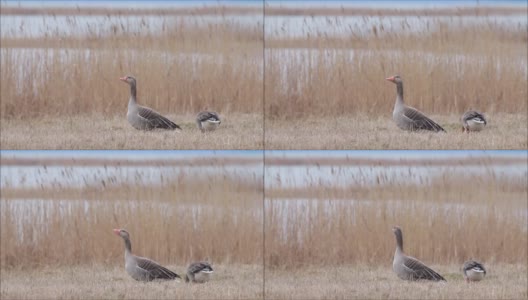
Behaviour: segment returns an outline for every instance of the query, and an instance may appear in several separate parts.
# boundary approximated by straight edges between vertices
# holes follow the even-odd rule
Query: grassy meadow
[[[2,149],[50,148],[57,149],[135,149],[150,148],[179,149],[262,148],[262,141],[255,142],[253,136],[262,137],[263,99],[262,69],[263,35],[261,14],[244,23],[236,13],[244,15],[253,11],[231,12],[220,9],[166,12],[146,10],[136,10],[128,14],[110,9],[106,11],[80,9],[76,12],[45,10],[14,12],[2,9],[2,19],[17,13],[42,20],[41,34],[36,34],[22,24],[14,33],[5,29],[1,41],[1,69],[0,74],[1,92],[0,115],[2,135],[12,132],[18,133],[35,130],[35,121],[39,126],[37,130],[50,133],[45,138],[26,145],[14,139],[2,139]],[[151,144],[133,130],[138,140],[120,146],[121,128],[133,128],[127,123],[126,116],[130,87],[118,79],[126,75],[136,76],[138,86],[138,104],[150,107],[171,118],[178,124],[183,122],[192,137],[172,143],[158,143],[155,139],[166,139],[163,133],[156,134]],[[223,134],[216,132],[231,143],[222,143],[217,139],[208,140],[193,131],[195,115],[202,110],[213,110],[229,121]],[[56,29],[57,23],[69,28],[66,34]],[[97,18],[95,24],[88,18]]]
[[[425,298],[438,299],[459,298],[517,299],[526,297],[528,253],[527,220],[527,174],[509,177],[498,176],[491,168],[495,163],[503,167],[525,165],[526,159],[510,159],[477,158],[466,160],[439,160],[388,162],[376,159],[338,161],[312,159],[296,160],[266,158],[266,168],[297,167],[297,172],[305,175],[304,185],[295,185],[287,175],[273,175],[273,185],[266,189],[265,232],[266,297],[274,298],[320,299],[329,298]],[[392,272],[392,262],[396,244],[391,228],[396,225],[403,229],[404,251],[434,268],[448,280],[447,285],[404,283]],[[463,262],[471,258],[481,261],[489,270],[489,277],[476,288],[465,285],[460,269]],[[436,172],[431,178],[412,168],[418,164]],[[325,183],[326,178],[333,183],[355,169],[355,176],[341,178],[346,184],[342,186]],[[320,177],[312,175],[331,167],[330,175]],[[454,172],[461,168],[471,170],[482,168],[482,172]],[[378,172],[370,184],[370,172]]]
[[[174,281],[143,283],[139,283],[130,278],[124,271],[124,267],[120,267],[96,264],[98,265],[48,267],[36,270],[20,271],[16,270],[3,274],[0,295],[3,299],[259,299],[263,299],[262,276],[262,267],[257,265],[221,264],[214,265],[215,272],[213,280],[205,284],[187,284],[183,281]],[[184,269],[180,266],[168,265],[168,267],[181,273]]]
[[[23,119],[11,119],[2,121],[3,130],[0,140],[3,149],[32,149],[36,150],[49,149],[77,149],[81,150],[114,149],[136,149],[140,150],[163,149],[263,149],[263,116],[259,114],[249,114],[237,113],[220,115],[222,122],[219,128],[213,132],[202,133],[197,127],[195,121],[195,115],[187,114],[178,115],[170,114],[165,115],[180,126],[183,130],[169,131],[164,130],[144,131],[139,131],[132,127],[126,119],[126,111],[122,114],[113,116],[106,116],[102,114],[77,116],[68,116],[64,118],[52,117],[41,117],[34,119],[30,123]]]
[[[36,179],[39,184],[22,186],[7,179],[3,182],[0,215],[0,239],[1,299],[100,298],[231,298],[262,298],[263,269],[262,262],[262,175],[255,173],[251,177],[241,179],[229,174],[228,169],[234,165],[253,167],[262,170],[258,162],[247,160],[228,160],[198,158],[176,163],[166,162],[161,165],[157,162],[117,160],[113,163],[104,163],[100,160],[66,158],[47,161],[3,159],[3,168],[19,166],[22,173],[23,168],[38,167]],[[215,270],[213,284],[207,284],[207,289],[173,282],[165,283],[139,284],[129,277],[124,270],[124,242],[112,232],[113,228],[125,228],[130,232],[133,253],[154,259],[181,275],[185,273],[188,264],[194,261],[209,260]],[[24,184],[33,180],[28,174],[19,180]],[[193,172],[205,167],[216,172]],[[27,285],[28,278],[32,278],[33,285]]]
[[[446,266],[432,265],[434,269],[445,275],[448,283],[418,282],[408,282],[400,280],[392,271],[390,262],[385,265],[377,267],[358,265],[320,266],[303,268],[298,270],[277,271],[267,275],[265,294],[267,298],[274,299],[427,299],[525,299],[528,295],[526,286],[527,280],[526,274],[528,270],[526,265],[516,265],[504,264],[494,265],[492,269],[488,268],[488,277],[481,282],[468,284],[463,279],[459,271],[460,265],[450,265]]]
[[[360,10],[360,16],[352,10],[329,11],[313,9],[289,9],[272,7],[270,14],[277,14],[287,20],[290,15],[301,19],[301,29],[293,33],[273,27],[266,31],[265,84],[266,148],[271,149],[288,149],[297,148],[324,149],[525,149],[527,144],[526,129],[528,107],[527,64],[528,34],[521,24],[509,26],[493,19],[489,15],[507,18],[511,15],[526,16],[526,9],[510,9],[493,11],[465,10],[448,11]],[[414,137],[407,139],[391,120],[397,87],[384,79],[396,74],[402,75],[404,83],[404,96],[406,104],[415,107],[433,118],[448,131],[446,137],[426,137],[439,142],[424,143],[421,134],[408,134]],[[484,113],[489,119],[489,127],[471,142],[460,136],[460,117],[467,109],[475,109]],[[468,21],[480,17],[479,24]]]

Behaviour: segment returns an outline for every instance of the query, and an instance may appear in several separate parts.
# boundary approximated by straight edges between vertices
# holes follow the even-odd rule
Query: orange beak
[[[116,235],[120,235],[120,229],[113,229],[113,230]]]
[[[127,81],[127,77],[125,76],[126,77],[122,77],[118,78],[122,81],[126,81],[125,82]]]
[[[390,77],[385,79],[388,81],[394,82],[395,78],[394,80],[394,76]]]

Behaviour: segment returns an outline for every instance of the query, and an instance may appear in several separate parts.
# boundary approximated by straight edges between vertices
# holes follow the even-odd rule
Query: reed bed
[[[416,170],[404,168],[400,176],[389,175],[388,169],[370,182],[367,175],[372,171],[364,167],[343,186],[329,184],[316,177],[310,178],[308,169],[304,186],[294,186],[278,176],[266,191],[265,216],[265,254],[266,266],[269,270],[296,269],[311,266],[336,266],[344,264],[378,266],[389,265],[392,260],[396,242],[391,228],[396,225],[402,228],[404,235],[404,248],[407,253],[429,264],[459,264],[471,257],[489,263],[526,265],[528,261],[527,252],[527,188],[526,173],[502,178],[484,166],[483,172],[458,174],[451,168],[443,169],[431,178],[424,175],[413,175]],[[347,173],[352,167],[335,166],[330,176],[335,180]],[[431,165],[431,171],[440,167]],[[402,182],[401,177],[410,179]]]
[[[464,111],[471,108],[487,113],[526,114],[528,91],[526,83],[528,77],[527,68],[528,34],[524,25],[508,26],[490,19],[484,19],[475,25],[461,17],[453,15],[417,21],[407,16],[394,19],[389,16],[366,15],[354,25],[345,26],[345,17],[320,17],[323,28],[313,29],[306,25],[301,35],[278,29],[266,31],[265,75],[265,113],[268,120],[295,120],[301,128],[311,126],[305,121],[309,117],[330,118],[359,115],[390,117],[396,95],[395,85],[383,79],[399,73],[403,77],[406,103],[419,109],[428,114],[455,115],[455,123]],[[303,23],[311,24],[314,17],[305,16]],[[335,34],[324,30],[334,28]]]
[[[112,228],[125,228],[130,232],[133,250],[136,254],[152,258],[166,265],[179,265],[181,270],[192,261],[207,259],[216,264],[262,264],[262,177],[257,174],[244,180],[222,173],[222,167],[218,168],[219,173],[198,175],[188,172],[182,172],[176,177],[167,175],[160,170],[159,184],[148,184],[149,175],[140,171],[127,171],[127,166],[123,165],[122,175],[105,176],[107,167],[101,167],[99,173],[93,172],[76,179],[86,183],[80,185],[40,184],[35,187],[9,185],[2,188],[1,210],[0,263],[2,270],[24,270],[34,267],[101,264],[119,266],[123,263],[123,241],[112,232]],[[62,174],[66,177],[80,176],[69,167],[65,167]],[[130,177],[128,181],[119,180],[125,177]]]
[[[1,119],[26,119],[45,116],[49,118],[82,115],[101,114],[105,116],[124,115],[131,89],[118,78],[127,75],[135,76],[138,83],[138,102],[166,114],[178,112],[196,114],[199,110],[210,109],[225,115],[231,113],[257,113],[262,115],[262,53],[263,41],[262,18],[257,17],[247,24],[234,17],[218,14],[208,17],[191,15],[179,18],[160,15],[158,20],[152,21],[156,16],[131,17],[107,14],[99,16],[96,24],[84,21],[81,16],[64,16],[62,21],[57,20],[58,16],[43,18],[43,27],[40,34],[35,35],[22,25],[14,34],[9,32],[2,36],[0,81],[2,86],[1,93]],[[56,30],[55,22],[63,22],[66,33]]]

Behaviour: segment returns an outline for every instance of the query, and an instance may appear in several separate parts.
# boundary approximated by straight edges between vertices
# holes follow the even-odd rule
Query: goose
[[[210,277],[213,272],[213,269],[209,263],[205,262],[195,262],[190,264],[187,270],[187,274],[185,276],[185,282],[202,283],[209,281]]]
[[[462,269],[464,277],[465,278],[467,282],[474,281],[479,281],[483,279],[486,275],[486,271],[484,267],[481,263],[478,262],[473,260],[469,260],[464,263]]]
[[[394,255],[393,264],[393,270],[397,275],[400,279],[413,281],[418,280],[446,281],[442,276],[415,258],[405,255],[403,251],[403,241],[402,230],[398,227],[393,227],[393,231],[395,235],[397,244],[396,250]]]
[[[151,281],[156,279],[173,280],[171,279],[181,278],[179,275],[160,265],[156,262],[147,258],[136,256],[132,254],[130,236],[126,230],[122,229],[114,229],[115,234],[123,238],[125,245],[125,270],[132,278],[138,281]]]
[[[439,125],[425,115],[425,114],[412,107],[404,105],[403,90],[403,83],[401,78],[398,74],[393,76],[385,79],[396,84],[397,88],[397,95],[393,112],[393,119],[396,123],[399,128],[403,130],[414,131],[423,130],[427,130],[437,132],[441,131],[445,132],[445,130]]]
[[[131,94],[128,105],[127,118],[129,122],[132,126],[138,130],[168,129],[171,130],[178,129],[182,130],[178,125],[171,121],[154,110],[150,108],[138,105],[136,97],[136,79],[131,76],[120,77],[120,80],[125,82],[130,85]]]
[[[208,131],[212,131],[214,130],[220,125],[221,121],[217,113],[216,112],[202,111],[200,112],[199,112],[196,118],[196,122],[199,129],[203,132]]]
[[[462,129],[464,132],[477,131],[481,131],[487,124],[487,122],[483,114],[473,110],[469,110],[462,115],[461,119],[462,125]]]

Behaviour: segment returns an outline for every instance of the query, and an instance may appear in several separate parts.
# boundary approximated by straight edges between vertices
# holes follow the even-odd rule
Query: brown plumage
[[[413,281],[418,280],[446,281],[445,279],[439,274],[433,270],[417,259],[409,256],[405,255],[403,251],[403,238],[401,229],[398,227],[393,227],[393,233],[395,234],[397,245],[393,261],[393,269],[394,271],[400,279]]]
[[[399,128],[405,130],[412,131],[425,130],[437,132],[446,132],[443,128],[424,114],[413,107],[407,106],[404,104],[403,93],[403,82],[399,74],[385,79],[396,84],[397,88],[397,96],[393,112],[393,119],[396,123]]]
[[[151,281],[157,279],[171,280],[172,279],[181,278],[179,275],[164,267],[154,261],[147,258],[137,256],[132,254],[130,238],[129,233],[123,229],[114,229],[115,234],[123,238],[125,245],[125,271],[134,279],[140,281]]]
[[[131,76],[126,76],[119,79],[129,84],[131,89],[131,95],[129,99],[128,109],[127,114],[127,119],[132,126],[137,129],[140,130],[167,129],[172,130],[177,129],[181,129],[178,125],[171,121],[154,110],[150,108],[138,105],[136,98],[136,79]]]

